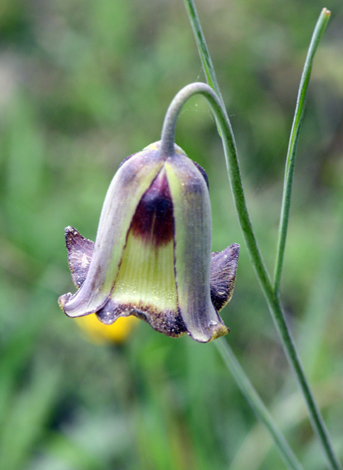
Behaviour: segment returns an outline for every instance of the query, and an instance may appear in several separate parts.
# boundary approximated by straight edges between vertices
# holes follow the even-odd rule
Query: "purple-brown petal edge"
[[[82,236],[77,230],[69,226],[65,228],[65,239],[68,257],[68,263],[73,282],[77,288],[80,288],[86,277],[93,253],[94,247],[94,242]]]
[[[113,323],[121,316],[126,316],[133,315],[145,321],[154,329],[159,332],[171,337],[178,337],[184,335],[187,331],[186,327],[180,315],[170,311],[157,311],[152,308],[139,309],[130,304],[117,304],[113,299],[109,299],[105,306],[96,313],[99,320],[103,323],[108,325]]]
[[[233,244],[220,252],[213,252],[211,256],[210,281],[210,285],[211,301],[218,312],[228,303],[231,298],[233,293],[237,269],[239,252],[239,244]]]
[[[193,161],[193,162],[202,175],[206,183],[207,187],[208,189],[209,187],[209,182],[208,177],[206,172],[197,162]]]

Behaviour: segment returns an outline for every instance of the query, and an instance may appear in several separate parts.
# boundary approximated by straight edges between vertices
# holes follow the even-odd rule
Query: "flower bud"
[[[161,155],[158,142],[124,160],[113,179],[104,202],[95,243],[83,237],[72,227],[66,227],[66,240],[69,265],[74,283],[79,290],[73,295],[69,293],[60,297],[59,304],[68,316],[77,317],[95,313],[102,323],[111,324],[119,317],[134,315],[145,320],[156,330],[169,336],[177,337],[188,333],[195,341],[208,342],[229,332],[217,312],[230,300],[233,290],[237,268],[239,245],[234,244],[219,253],[211,253],[211,213],[207,177],[204,170],[187,157],[176,144],[174,154],[169,156]]]

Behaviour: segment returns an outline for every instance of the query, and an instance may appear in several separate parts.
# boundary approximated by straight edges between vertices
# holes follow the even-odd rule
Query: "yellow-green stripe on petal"
[[[111,297],[118,303],[129,303],[136,309],[152,308],[158,311],[172,310],[177,314],[177,297],[174,270],[174,258],[173,239],[164,246],[156,248],[150,244],[147,246],[143,240],[130,232],[117,279]]]

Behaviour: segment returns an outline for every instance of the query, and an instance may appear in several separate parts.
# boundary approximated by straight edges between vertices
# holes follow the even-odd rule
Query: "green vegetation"
[[[63,232],[65,225],[75,226],[83,235],[94,240],[104,195],[121,159],[159,139],[164,115],[173,95],[187,83],[205,80],[183,2],[151,2],[99,0],[4,1],[0,6],[0,342],[0,468],[39,470],[185,469],[274,470],[285,465],[228,372],[214,345],[195,344],[188,337],[174,340],[156,333],[142,321],[122,345],[101,345],[88,342],[74,320],[65,317],[57,304],[58,296],[73,289],[67,264]],[[198,9],[222,93],[235,132],[248,208],[269,272],[273,272],[287,145],[301,73],[314,24],[323,5],[332,11],[332,19],[316,54],[297,154],[287,244],[280,292],[304,367],[339,456],[343,455],[342,337],[343,207],[342,127],[343,123],[342,47],[343,8],[338,0],[325,5],[313,0],[271,4],[268,0],[199,3]],[[176,130],[176,143],[208,171],[213,215],[213,250],[220,250],[234,242],[242,244],[234,297],[221,315],[231,330],[228,342],[305,469],[325,469],[325,459],[310,426],[303,402],[285,358],[245,248],[228,184],[221,143],[207,104],[202,97],[192,98],[183,109]]]

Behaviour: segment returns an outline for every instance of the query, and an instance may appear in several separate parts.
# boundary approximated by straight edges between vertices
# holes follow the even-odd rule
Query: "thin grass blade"
[[[289,218],[290,207],[292,186],[297,146],[305,109],[306,98],[312,67],[314,57],[321,38],[324,32],[330,17],[331,12],[324,8],[320,15],[314,30],[302,73],[298,94],[293,122],[289,142],[287,155],[283,191],[283,195],[280,219],[274,278],[274,290],[276,294],[279,292],[280,282],[284,256]]]
[[[276,425],[272,417],[240,365],[235,355],[227,342],[223,337],[214,342],[225,363],[235,380],[238,386],[254,411],[257,417],[266,427],[274,441],[276,447],[287,468],[294,470],[302,470],[303,468],[291,449],[283,435]]]

